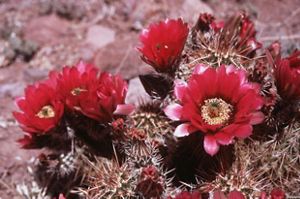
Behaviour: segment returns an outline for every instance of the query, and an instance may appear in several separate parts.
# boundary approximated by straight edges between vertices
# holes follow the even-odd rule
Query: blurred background
[[[20,198],[15,189],[16,185],[30,180],[27,168],[38,153],[33,150],[20,150],[15,140],[21,137],[22,133],[12,116],[11,112],[16,109],[13,102],[16,97],[23,95],[23,89],[29,84],[39,80],[45,78],[50,70],[62,68],[62,66],[74,64],[81,60],[95,64],[102,70],[120,74],[128,80],[133,92],[138,88],[137,76],[150,70],[140,59],[138,53],[135,48],[138,44],[138,36],[143,27],[147,27],[150,23],[167,18],[174,18],[181,17],[192,26],[201,12],[213,13],[219,19],[229,16],[240,10],[245,10],[256,25],[258,41],[262,42],[265,46],[277,40],[281,41],[284,54],[292,52],[295,48],[300,48],[300,0],[181,0],[49,0],[0,0],[0,199]]]

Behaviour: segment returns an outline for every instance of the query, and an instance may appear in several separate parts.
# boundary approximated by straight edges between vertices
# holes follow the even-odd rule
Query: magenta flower
[[[174,91],[176,97],[180,103],[168,105],[164,110],[166,114],[171,120],[184,122],[176,128],[174,135],[179,137],[186,136],[196,131],[204,134],[204,148],[207,153],[214,156],[219,150],[219,145],[227,145],[233,142],[234,137],[243,138],[249,137],[252,133],[252,125],[261,123],[264,119],[264,115],[259,111],[264,102],[259,93],[260,90],[257,84],[247,82],[246,77],[246,72],[231,66],[222,66],[216,69],[202,65],[198,65],[188,82],[176,81]]]

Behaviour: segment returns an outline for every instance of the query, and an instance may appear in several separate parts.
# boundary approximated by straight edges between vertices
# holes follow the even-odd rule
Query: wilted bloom
[[[33,137],[37,134],[41,134],[48,133],[52,129],[58,125],[63,114],[64,110],[64,106],[62,102],[58,100],[55,90],[47,85],[42,83],[34,85],[28,86],[25,90],[25,96],[16,100],[18,106],[22,112],[13,112],[14,116],[20,125],[23,130],[28,133],[24,138],[20,139],[19,142],[23,147],[31,146]]]
[[[264,120],[264,115],[259,111],[263,104],[263,100],[259,93],[260,90],[258,85],[253,83],[248,83],[246,79],[246,74],[244,70],[238,69],[232,66],[222,66],[216,69],[198,64],[187,84],[180,81],[175,82],[174,92],[176,97],[180,102],[180,104],[171,104],[165,108],[165,114],[172,120],[185,122],[176,128],[174,135],[179,137],[186,136],[196,131],[200,132],[204,134],[204,150],[211,155],[217,154],[220,145],[227,145],[232,143],[234,137],[243,138],[249,137],[252,132],[252,125],[260,123]]]
[[[112,121],[114,114],[127,115],[133,111],[133,107],[130,105],[125,105],[125,99],[127,91],[127,83],[118,75],[114,76],[108,73],[102,72],[99,77],[93,86],[86,92],[82,93],[79,101],[80,111],[85,115],[101,122],[107,122]]]
[[[65,67],[63,68],[61,73],[54,75],[52,75],[57,77],[57,91],[60,96],[67,106],[71,109],[78,108],[79,104],[79,98],[81,94],[88,91],[93,85],[97,83],[97,77],[98,71],[94,66],[81,62],[75,66],[71,67]]]
[[[137,191],[141,193],[146,198],[160,198],[164,188],[163,187],[163,181],[161,177],[160,176],[159,170],[154,166],[152,165],[148,166],[143,168],[139,177],[138,183],[137,186]]]
[[[254,38],[256,34],[256,31],[254,27],[254,23],[247,17],[245,15],[242,21],[240,33],[240,37],[245,38]]]
[[[240,35],[241,40],[240,45],[245,45],[253,51],[254,51],[262,47],[262,44],[257,41],[255,37],[256,35],[256,29],[255,31],[254,23],[250,20],[248,16],[242,15],[241,28],[240,33],[239,37]]]
[[[201,13],[198,18],[198,20],[195,26],[195,29],[204,32],[208,32],[210,30],[214,30],[212,31],[219,32],[224,26],[224,21],[218,21],[220,22],[215,21],[215,20],[214,16],[208,13]]]
[[[151,24],[148,29],[145,29],[140,36],[140,40],[143,46],[137,48],[142,54],[141,58],[159,72],[169,72],[173,70],[177,65],[179,60],[186,41],[189,30],[188,29],[187,23],[184,23],[181,18],[176,20],[172,19],[168,19],[155,24]]]
[[[279,95],[284,99],[289,100],[299,100],[300,98],[300,51],[295,51],[292,55],[286,58],[282,59],[278,59],[274,66],[274,70],[275,82]]]

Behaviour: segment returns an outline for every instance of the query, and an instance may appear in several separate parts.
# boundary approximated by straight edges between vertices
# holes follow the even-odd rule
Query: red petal
[[[227,145],[231,144],[233,140],[233,136],[229,135],[224,132],[219,132],[214,135],[214,136],[218,143],[222,145]]]
[[[17,112],[13,112],[13,116],[14,116],[18,123],[22,124],[26,124],[27,123],[27,119],[23,113]]]
[[[252,133],[253,128],[252,127],[251,125],[247,124],[246,125],[242,125],[238,127],[237,128],[234,133],[235,136],[239,138],[245,138],[249,137]]]
[[[231,191],[228,196],[228,199],[245,199],[245,197],[241,192],[234,190],[235,191]]]
[[[219,190],[215,191],[213,193],[213,199],[226,199],[226,197],[223,192],[222,192]]]

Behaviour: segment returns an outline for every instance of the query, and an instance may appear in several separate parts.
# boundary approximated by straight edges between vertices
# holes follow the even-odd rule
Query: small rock
[[[12,98],[22,95],[23,91],[25,86],[24,83],[20,82],[15,82],[13,83],[9,83],[0,85],[0,96],[2,97],[7,96],[14,97]]]
[[[170,18],[176,18],[180,17],[180,16],[184,18],[184,20],[192,24],[194,24],[197,20],[200,13],[213,13],[213,11],[211,7],[206,3],[199,0],[183,0],[185,1],[180,0],[181,2],[181,6],[179,2],[178,3],[174,3],[173,1],[167,2],[169,3],[173,2],[172,3],[172,5],[170,5],[171,9]]]
[[[109,28],[102,26],[98,25],[94,25],[87,30],[86,38],[85,42],[90,45],[96,49],[99,49],[114,41],[115,39],[115,31]]]
[[[84,7],[80,1],[66,0],[53,0],[52,3],[52,9],[60,16],[70,20],[74,19],[77,20],[83,18],[86,13],[86,11]]]
[[[34,42],[33,41],[25,40],[18,36],[14,34],[12,34],[9,38],[9,42],[12,49],[15,53],[15,56],[19,55],[22,56],[25,61],[29,61],[33,56],[37,50],[38,49],[38,45]]]
[[[14,50],[17,50],[22,48],[22,43],[23,43],[21,38],[15,34],[11,34],[9,38],[9,42],[11,46]]]
[[[38,81],[47,77],[49,71],[44,69],[32,68],[27,68],[25,69],[24,70],[24,76],[25,80],[30,82],[34,81]]]

